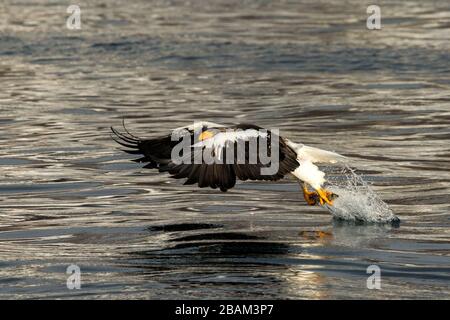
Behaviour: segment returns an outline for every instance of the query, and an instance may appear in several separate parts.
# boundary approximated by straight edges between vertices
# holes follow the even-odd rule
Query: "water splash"
[[[339,179],[330,179],[327,188],[338,195],[339,197],[334,200],[333,206],[324,205],[330,211],[334,218],[341,220],[369,223],[389,223],[398,224],[400,220],[393,212],[384,201],[380,199],[377,195],[363,178],[355,173],[350,167],[344,167]]]

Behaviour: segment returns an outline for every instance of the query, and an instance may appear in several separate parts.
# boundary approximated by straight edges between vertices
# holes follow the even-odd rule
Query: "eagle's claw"
[[[308,205],[315,205],[319,202],[321,205],[330,204],[328,205],[333,205],[333,200],[337,198],[339,196],[338,195],[332,192],[325,189],[318,189],[317,192],[313,191],[313,192],[308,191],[306,184],[303,187],[303,192],[305,200],[306,201]]]

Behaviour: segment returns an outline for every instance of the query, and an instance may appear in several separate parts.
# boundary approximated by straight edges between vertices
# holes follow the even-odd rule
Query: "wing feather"
[[[268,150],[273,133],[269,131],[259,131],[263,128],[252,125],[239,125],[231,128],[235,132],[227,132],[223,126],[209,123],[201,123],[201,131],[215,129],[219,130],[213,137],[200,141],[195,141],[195,132],[189,127],[178,128],[178,130],[187,128],[191,136],[191,148],[189,154],[182,155],[184,159],[191,159],[191,163],[174,164],[171,159],[172,150],[180,141],[172,141],[171,135],[144,140],[136,137],[125,129],[126,133],[122,133],[112,128],[111,129],[114,135],[113,140],[131,150],[124,150],[129,153],[144,155],[136,162],[149,162],[143,167],[157,169],[161,172],[168,172],[175,179],[186,179],[184,185],[196,184],[200,187],[220,188],[223,192],[235,186],[237,177],[242,180],[277,180],[282,178],[287,174],[295,170],[299,165],[295,151],[287,145],[285,140],[279,136],[279,167],[276,173],[269,175],[261,175],[261,169],[271,164],[262,164],[257,155],[257,163],[252,164],[248,163],[251,157],[249,143],[250,139],[267,138]],[[214,163],[210,164],[204,163],[198,164],[193,162],[195,152],[203,151],[208,148],[216,154],[221,154],[223,163]],[[245,163],[237,163],[237,143],[245,143]],[[226,163],[226,156],[230,151],[234,151],[233,163]]]

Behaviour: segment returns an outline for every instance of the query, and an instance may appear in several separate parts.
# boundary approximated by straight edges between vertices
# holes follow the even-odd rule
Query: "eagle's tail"
[[[304,145],[297,150],[298,158],[311,161],[313,163],[331,163],[331,164],[348,162],[348,158],[337,153],[309,146]]]

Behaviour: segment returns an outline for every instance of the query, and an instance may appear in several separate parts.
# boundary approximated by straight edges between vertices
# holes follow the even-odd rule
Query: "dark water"
[[[373,32],[365,28],[367,1],[190,1],[80,1],[82,30],[66,30],[66,5],[63,1],[27,0],[0,3],[0,209],[0,298],[395,298],[450,298],[450,4],[445,1],[380,1],[383,30]],[[141,168],[117,148],[109,136],[109,125],[119,126],[124,116],[133,132],[148,137],[201,119],[221,123],[250,122],[276,129],[290,139],[339,152],[352,158],[356,168],[402,220],[400,227],[336,223],[324,209],[306,206],[295,180],[240,184],[228,193],[182,186],[180,182]],[[72,263],[81,267],[81,290],[67,290],[65,269]],[[374,263],[381,268],[381,290],[368,290],[366,268]]]

